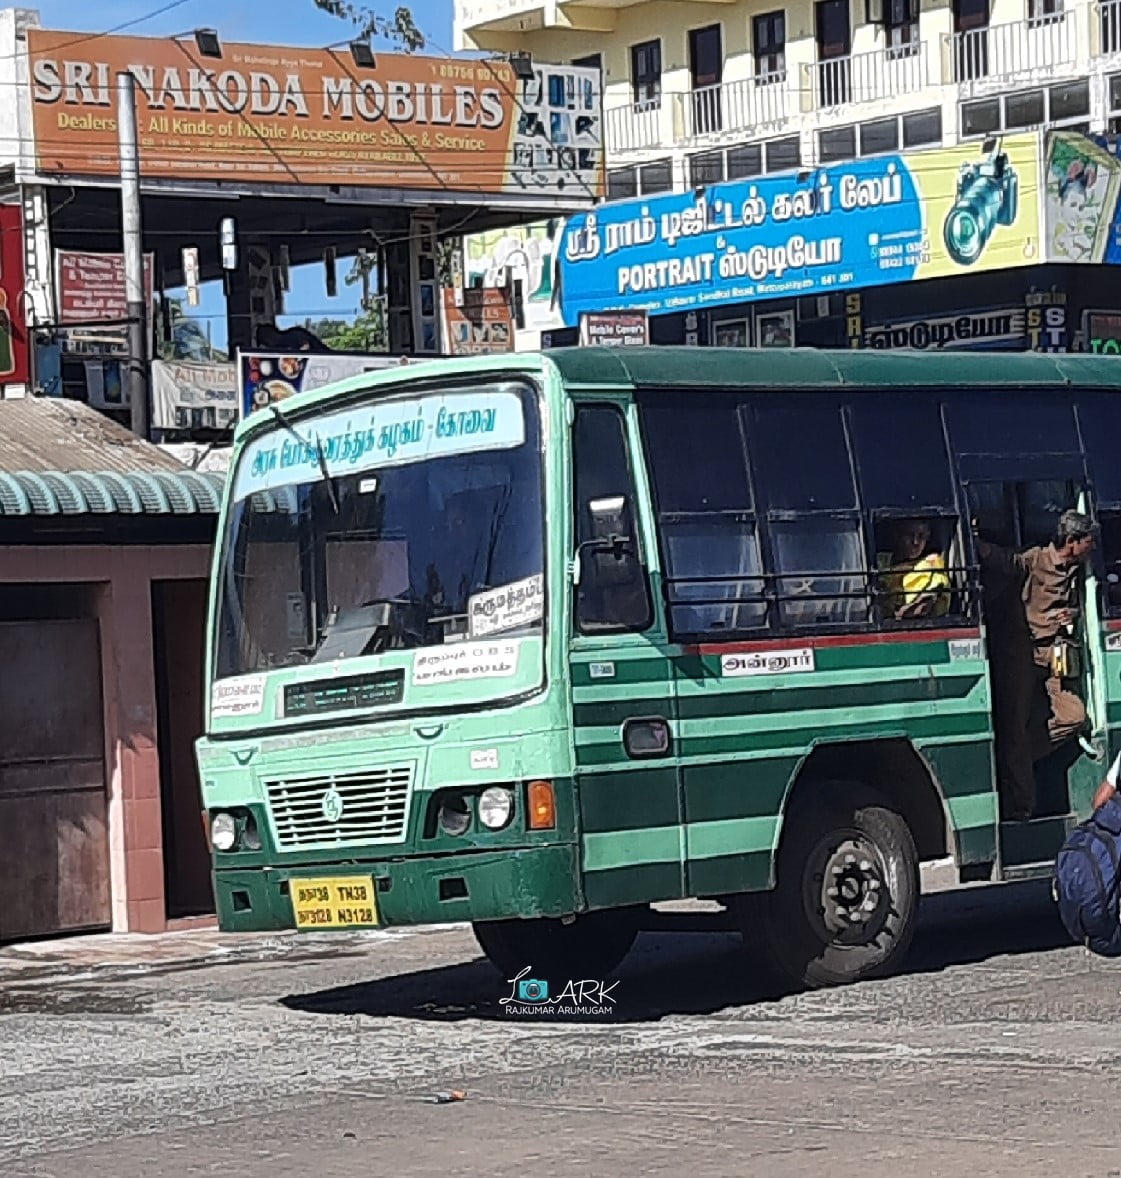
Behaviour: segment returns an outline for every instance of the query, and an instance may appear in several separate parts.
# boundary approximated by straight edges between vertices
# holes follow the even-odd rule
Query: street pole
[[[148,323],[141,227],[140,185],[135,80],[129,71],[117,76],[118,123],[124,264],[128,325],[127,389],[130,401],[132,431],[146,441],[149,437],[148,364]]]

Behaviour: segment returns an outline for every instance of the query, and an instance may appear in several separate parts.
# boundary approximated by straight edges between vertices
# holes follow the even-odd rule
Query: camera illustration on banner
[[[1011,227],[1016,221],[1019,203],[1019,180],[998,140],[987,158],[963,164],[958,177],[956,197],[944,224],[944,240],[949,256],[960,265],[971,266],[980,259],[997,226]]]

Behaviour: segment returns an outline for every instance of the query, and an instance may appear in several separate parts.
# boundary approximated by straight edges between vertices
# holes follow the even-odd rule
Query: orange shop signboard
[[[116,77],[129,70],[137,80],[141,172],[146,177],[257,183],[372,186],[452,192],[551,195],[589,203],[602,192],[602,116],[598,71],[568,66],[538,67],[534,79],[517,79],[508,63],[378,54],[376,69],[359,69],[346,51],[223,44],[221,60],[201,58],[192,43],[163,39],[108,36],[96,38],[56,31],[28,30],[33,121],[38,167],[43,174],[117,175],[119,168],[116,116]]]

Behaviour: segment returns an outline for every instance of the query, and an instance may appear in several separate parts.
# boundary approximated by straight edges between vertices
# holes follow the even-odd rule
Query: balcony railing
[[[605,136],[607,151],[613,153],[655,148],[668,144],[670,137],[665,132],[665,117],[668,104],[665,97],[608,109],[604,113]]]
[[[697,89],[677,97],[681,105],[680,129],[684,142],[725,132],[735,132],[784,121],[789,115],[787,76],[784,71]]]
[[[1061,12],[1039,18],[947,35],[944,62],[947,81],[961,83],[1028,75],[1038,71],[1048,72],[1056,65],[1074,62],[1077,58],[1076,29],[1073,14]]]
[[[849,104],[888,99],[914,92],[926,86],[928,81],[926,45],[920,41],[912,44],[826,60],[803,66],[803,95],[809,96],[809,109],[827,109]]]

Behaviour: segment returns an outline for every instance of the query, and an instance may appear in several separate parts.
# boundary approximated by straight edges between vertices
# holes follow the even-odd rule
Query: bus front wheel
[[[834,781],[814,790],[802,804],[795,803],[789,814],[777,861],[777,884],[773,891],[740,897],[741,923],[747,945],[758,949],[771,968],[798,986],[819,987],[839,985],[892,973],[904,959],[915,929],[920,889],[918,856],[907,821],[882,798],[868,789]]]
[[[547,918],[475,922],[473,927],[476,938],[485,955],[506,978],[511,981],[528,968],[527,976],[543,977],[559,986],[569,980],[604,979],[619,966],[631,948],[638,932],[638,915],[629,909],[594,911],[579,915],[569,923]]]

